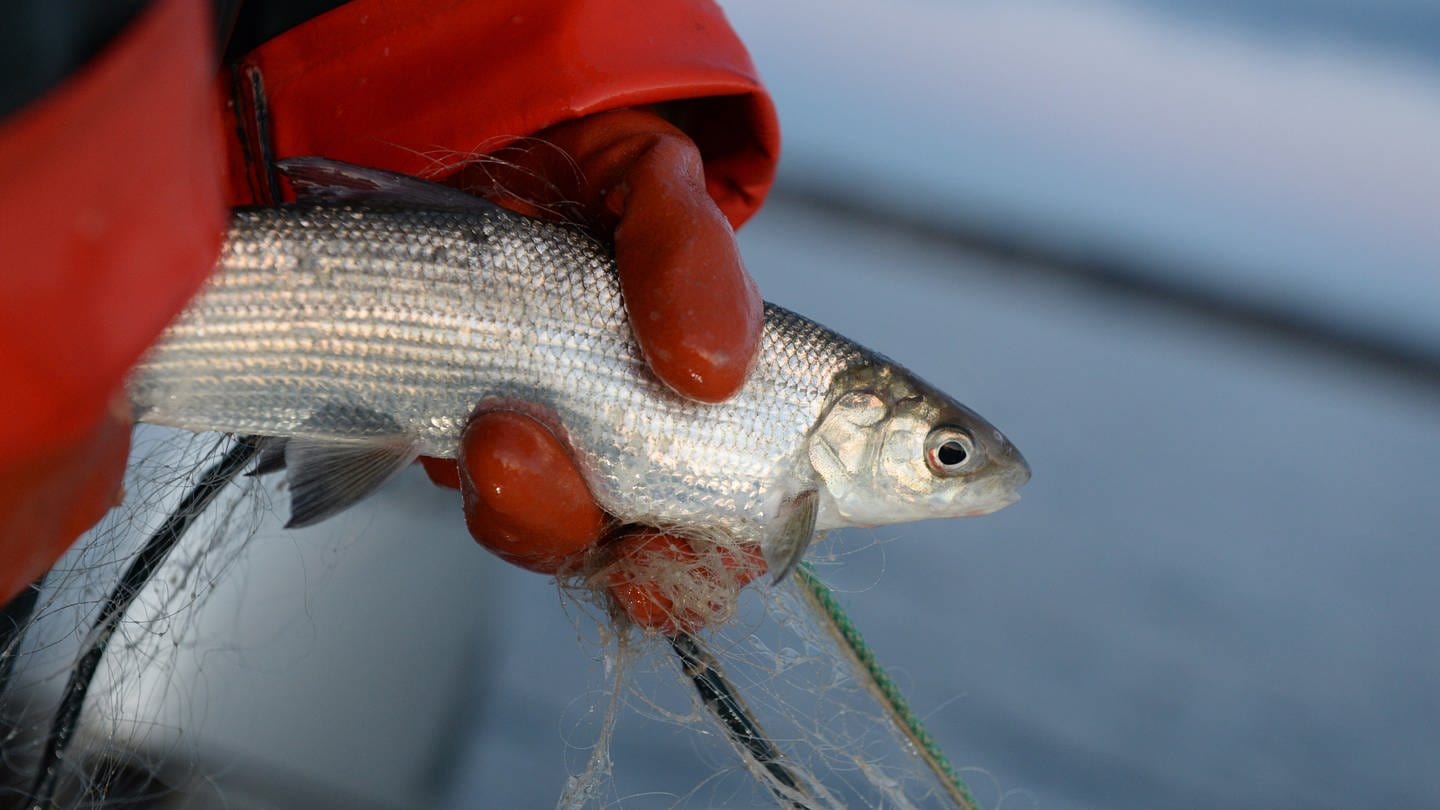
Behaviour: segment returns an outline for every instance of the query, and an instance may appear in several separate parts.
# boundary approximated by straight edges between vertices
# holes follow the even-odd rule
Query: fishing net
[[[176,718],[161,729],[153,712],[123,713],[115,707],[186,705],[169,699],[168,689],[193,690],[194,684],[140,676],[144,672],[172,670],[177,659],[213,649],[190,620],[191,611],[205,602],[215,582],[237,574],[250,534],[231,532],[231,526],[254,525],[269,506],[259,489],[227,487],[238,467],[216,476],[215,460],[237,446],[233,439],[142,429],[136,431],[125,481],[126,500],[74,545],[29,595],[33,603],[0,648],[6,678],[0,679],[0,728],[5,729],[0,755],[0,804],[37,794],[55,806],[105,806],[117,795],[122,802],[154,799],[165,792],[163,785],[189,778],[174,769],[194,767],[193,758],[173,755],[177,729],[197,718]],[[206,469],[211,475],[209,494],[229,496],[184,508],[186,498],[195,498]],[[164,533],[181,542],[171,550],[145,542]]]
[[[729,622],[672,638],[623,625],[609,641],[606,657],[614,697],[602,712],[589,716],[594,728],[570,729],[567,740],[595,739],[578,768],[559,804],[564,807],[646,806],[927,807],[976,806],[958,777],[945,763],[932,768],[931,757],[941,757],[910,712],[879,693],[875,679],[849,652],[829,615],[817,611],[817,595],[829,592],[804,569],[796,579],[778,586],[758,585],[744,591]],[[711,775],[697,785],[658,789],[653,764],[616,759],[614,738],[626,734],[672,736],[686,755],[706,763]],[[880,680],[899,698],[883,674]]]
[[[574,627],[601,668],[594,690],[575,697],[559,718],[552,750],[534,751],[536,757],[566,756],[570,778],[552,789],[561,807],[773,806],[800,807],[970,807],[974,802],[811,568],[805,567],[780,586],[757,580],[748,561],[730,549],[697,537],[681,551],[669,546],[627,556],[607,551],[563,582]],[[34,790],[38,771],[50,756],[54,770],[50,786],[56,806],[143,806],[182,797],[184,806],[253,806],[227,785],[246,775],[246,763],[206,744],[206,660],[246,655],[244,627],[223,638],[191,619],[220,583],[247,575],[251,530],[285,501],[272,483],[224,470],[224,487],[183,530],[174,549],[123,608],[98,655],[94,653],[117,589],[181,506],[227,459],[250,458],[234,439],[140,429],[127,478],[127,501],[71,551],[47,577],[21,630],[4,641],[8,684],[0,680],[0,806]],[[88,653],[98,660],[74,727],[57,729],[57,719]],[[627,578],[652,585],[645,593],[653,612],[642,627],[612,595]],[[844,553],[831,541],[811,555],[821,567],[838,564]],[[61,757],[52,755],[57,733],[69,741]],[[273,724],[304,723],[304,717],[273,717]]]

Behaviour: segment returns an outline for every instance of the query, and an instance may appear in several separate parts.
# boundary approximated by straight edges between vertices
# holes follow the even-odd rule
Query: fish
[[[455,458],[466,423],[477,409],[522,407],[550,416],[598,504],[618,520],[759,546],[777,580],[791,570],[816,538],[833,529],[986,514],[1016,502],[1031,470],[1014,444],[984,418],[898,364],[782,307],[766,303],[759,356],[739,393],[717,405],[679,396],[652,373],[631,333],[611,246],[578,227],[522,216],[474,195],[405,175],[313,157],[279,162],[298,194],[296,204],[235,210],[215,273],[131,372],[126,386],[137,420],[195,431],[272,437],[259,463],[264,470],[286,470],[291,527],[317,523],[362,499],[420,455]]]

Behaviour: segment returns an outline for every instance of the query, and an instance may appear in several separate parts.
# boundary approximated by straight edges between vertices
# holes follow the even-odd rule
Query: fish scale
[[[599,504],[622,519],[670,525],[702,521],[742,539],[758,539],[784,492],[793,488],[793,469],[837,375],[858,362],[884,362],[843,338],[777,306],[767,305],[759,359],[742,391],[725,403],[707,406],[680,398],[652,376],[631,334],[609,250],[579,232],[500,211],[411,210],[357,205],[319,205],[237,211],[217,271],[202,292],[135,369],[128,390],[144,421],[192,429],[345,441],[373,434],[374,427],[336,418],[346,410],[386,415],[428,455],[454,457],[468,416],[486,399],[535,403],[556,413]]]

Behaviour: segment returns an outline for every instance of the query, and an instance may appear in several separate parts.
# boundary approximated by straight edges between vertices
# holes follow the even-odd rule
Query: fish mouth
[[[1029,481],[1031,477],[1031,469],[1025,458],[1015,446],[1007,442],[1001,458],[1005,468],[998,477],[1012,490],[1017,490]]]
[[[1012,489],[1003,493],[986,498],[983,504],[977,506],[961,514],[965,517],[973,517],[987,515],[998,511],[1019,501],[1021,497],[1017,491]]]

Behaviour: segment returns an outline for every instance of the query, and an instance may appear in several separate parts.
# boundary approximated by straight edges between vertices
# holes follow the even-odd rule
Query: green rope
[[[977,810],[978,805],[960,776],[908,703],[897,685],[879,662],[859,631],[851,621],[829,588],[818,577],[808,563],[802,563],[796,571],[796,577],[803,586],[802,593],[826,620],[828,630],[840,642],[852,660],[867,676],[870,689],[881,699],[892,719],[917,748],[931,770],[944,785],[954,802],[964,810]]]

